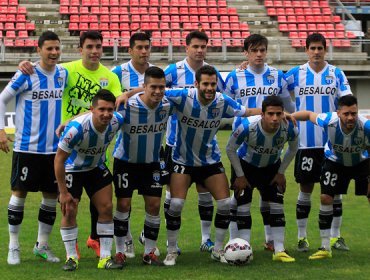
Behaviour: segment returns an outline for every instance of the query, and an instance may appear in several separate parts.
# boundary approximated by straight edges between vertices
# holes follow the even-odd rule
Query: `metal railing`
[[[350,39],[350,46],[344,47],[339,47],[344,39],[328,39],[327,50],[327,60],[366,61],[370,59],[370,39]],[[270,38],[269,43],[268,55],[269,59],[276,61],[288,60],[295,61],[299,61],[306,58],[304,50],[305,39],[274,38]],[[243,38],[227,39],[210,39],[208,49],[207,58],[222,61],[239,60],[243,49],[240,43]],[[153,44],[151,54],[151,61],[162,60],[174,61],[179,56],[183,57],[184,49],[185,39],[166,39],[168,46],[156,46],[161,43],[161,39],[152,39]],[[7,63],[13,63],[22,60],[33,60],[38,58],[35,48],[15,47],[6,47],[2,38],[0,50],[0,61],[2,64]],[[127,47],[122,46],[127,44],[127,39],[110,39],[108,47],[104,41],[104,54],[103,59],[113,61],[126,60],[130,57],[127,52]],[[78,38],[69,38],[62,41],[62,50],[61,61],[68,61],[80,58],[79,52],[77,50],[78,42]],[[295,40],[296,45],[298,41],[298,47],[292,48],[292,40]],[[174,40],[181,42],[180,46],[173,46]],[[222,43],[214,47],[214,41]],[[236,42],[238,42],[238,46],[235,46]]]

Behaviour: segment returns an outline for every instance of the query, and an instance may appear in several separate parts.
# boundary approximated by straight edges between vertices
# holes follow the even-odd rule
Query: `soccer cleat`
[[[164,261],[163,260],[164,265],[169,266],[174,266],[176,264],[176,260],[178,255],[178,252],[170,252],[172,253],[168,253]]]
[[[145,241],[144,230],[143,230],[140,235],[139,237],[139,241],[144,247],[145,245]],[[159,257],[160,256],[160,252],[158,247],[155,247],[155,255]]]
[[[78,267],[78,260],[77,260],[73,257],[69,257],[71,258],[68,258],[62,268],[65,271],[73,271],[77,269]]]
[[[298,240],[297,250],[300,252],[308,252],[309,250],[309,243],[306,237],[303,237]]]
[[[103,259],[100,259],[98,263],[98,268],[101,269],[121,269],[123,268],[123,264],[116,263],[110,256],[107,257]]]
[[[52,263],[60,262],[60,259],[53,254],[50,247],[46,246],[41,247],[41,248],[38,247],[38,243],[37,241],[33,249],[33,254],[42,258],[49,262],[54,262]]]
[[[124,248],[124,252],[127,258],[133,258],[135,257],[135,253],[134,248],[133,240],[127,240],[129,241],[125,241]]]
[[[270,240],[264,243],[264,250],[266,250],[274,252],[274,241],[272,240]]]
[[[145,241],[144,230],[142,230],[142,232],[140,234],[139,238],[139,242],[144,246],[145,245]]]
[[[315,260],[328,258],[332,258],[332,254],[331,251],[326,250],[328,249],[323,248],[319,248],[318,251],[310,256],[309,255],[309,260]]]
[[[201,243],[200,250],[202,252],[212,252],[212,251],[214,247],[214,243],[209,239],[207,239],[207,241],[202,244]]]
[[[116,254],[114,259],[115,263],[124,265],[124,264],[126,261],[126,255],[124,253],[120,252],[116,253]]]
[[[162,266],[163,264],[163,263],[155,253],[155,248],[148,254],[144,254],[142,259],[143,263],[147,265]]]
[[[292,257],[288,255],[286,251],[281,251],[283,252],[278,252],[273,254],[272,256],[272,260],[274,261],[287,262],[295,262],[295,258]]]
[[[89,237],[86,242],[87,247],[92,249],[94,250],[97,257],[100,257],[100,244],[99,240],[92,239],[89,235]]]
[[[333,248],[339,250],[345,251],[349,251],[349,248],[345,243],[344,239],[341,237],[337,237],[335,238],[331,238],[330,241],[331,248]]]
[[[7,263],[10,265],[16,265],[20,264],[20,248],[18,247],[16,248],[10,248],[8,252]]]
[[[220,249],[221,250],[212,250],[211,255],[211,259],[212,259],[219,262],[223,263],[227,263],[227,262],[224,256],[224,250]]]

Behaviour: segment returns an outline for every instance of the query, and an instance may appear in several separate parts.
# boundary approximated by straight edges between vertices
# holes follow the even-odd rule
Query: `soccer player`
[[[0,95],[0,149],[5,152],[9,152],[8,139],[4,129],[4,117],[6,110],[6,105],[12,98],[16,97],[16,115],[15,124],[16,128],[12,162],[11,188],[12,192],[8,207],[9,240],[9,248],[7,262],[11,265],[16,265],[21,263],[20,252],[19,235],[24,213],[24,207],[27,193],[41,191],[42,197],[38,218],[38,238],[33,250],[34,254],[50,262],[57,262],[61,261],[53,253],[48,244],[49,237],[56,218],[56,208],[58,187],[55,182],[54,167],[54,159],[57,149],[58,139],[54,132],[60,123],[61,115],[62,96],[66,83],[68,72],[61,66],[57,64],[60,56],[60,39],[54,32],[46,31],[39,37],[37,51],[41,59],[33,67],[33,75],[27,75],[18,71]]]
[[[208,65],[204,60],[206,56],[207,49],[208,37],[205,33],[197,31],[192,31],[186,37],[186,45],[185,49],[187,55],[185,59],[173,64],[171,64],[164,69],[166,76],[166,86],[170,88],[194,88],[195,74],[198,69],[204,65]],[[201,251],[211,252],[215,244],[211,240],[211,228],[214,208],[213,203],[212,196],[208,190],[203,187],[199,182],[196,186],[198,193],[198,206],[201,223],[201,232],[202,238],[200,248]],[[172,150],[175,144],[177,126],[176,125],[176,114],[173,114],[170,118],[167,129],[165,154],[166,166],[167,170],[170,172],[172,164],[171,156]],[[217,70],[217,90],[222,93],[225,85],[219,72]],[[164,212],[168,210],[171,197],[169,187],[166,189],[166,196],[164,204]]]
[[[235,190],[234,197],[237,202],[237,213],[236,215],[239,232],[239,237],[250,242],[252,220],[250,212],[253,188],[255,187],[259,190],[262,200],[267,202],[271,211],[270,216],[271,236],[274,241],[274,253],[272,258],[274,261],[289,262],[293,262],[296,260],[286,253],[284,247],[284,241],[285,221],[283,204],[284,194],[286,187],[285,170],[293,159],[298,149],[298,130],[291,121],[287,123],[283,120],[284,112],[283,100],[277,96],[267,96],[262,103],[262,114],[259,116],[253,116],[242,120],[239,126],[234,129],[227,144],[226,151],[233,168],[231,182]],[[285,143],[288,143],[288,147],[281,162],[280,158]]]
[[[100,238],[100,259],[97,268],[112,269],[121,269],[124,264],[115,262],[111,257],[114,229],[112,213],[112,176],[105,163],[105,158],[107,147],[123,124],[123,118],[119,113],[114,113],[115,97],[109,90],[101,89],[95,95],[92,101],[91,112],[80,116],[71,121],[64,130],[63,136],[59,140],[58,149],[55,158],[55,173],[58,184],[62,218],[60,232],[66,249],[67,259],[63,267],[64,271],[75,271],[78,267],[78,257],[76,246],[78,231],[76,220],[78,205],[84,188],[98,212],[97,232]]]
[[[325,145],[325,158],[322,169],[320,181],[321,187],[319,222],[321,240],[321,248],[309,257],[310,260],[314,260],[328,258],[332,257],[330,237],[331,237],[331,226],[333,219],[335,196],[347,193],[348,186],[351,179],[354,179],[355,183],[356,195],[369,195],[368,189],[369,167],[370,137],[370,120],[364,117],[358,115],[357,99],[352,95],[346,95],[338,99],[338,108],[336,112],[323,113],[319,114],[311,111],[303,111],[292,114],[297,120],[308,121],[316,125],[324,131],[327,138]]]
[[[170,206],[166,214],[167,239],[168,243],[167,254],[164,265],[175,265],[178,254],[176,246],[178,233],[181,225],[181,212],[184,205],[188,189],[193,182],[200,183],[211,193],[217,203],[215,222],[216,233],[215,244],[211,254],[212,259],[225,262],[223,254],[223,243],[229,223],[230,213],[230,200],[227,180],[223,166],[220,160],[221,156],[217,143],[216,134],[221,123],[221,118],[231,118],[235,116],[246,116],[260,111],[260,109],[248,109],[226,96],[216,91],[217,85],[217,71],[208,64],[197,70],[196,75],[195,88],[187,89],[166,91],[166,97],[175,104],[178,129],[172,155],[173,164],[170,185],[171,197]]]
[[[306,40],[306,53],[309,59],[307,63],[303,65],[295,67],[286,73],[286,79],[288,83],[288,88],[295,97],[296,103],[296,111],[308,110],[317,112],[318,113],[335,111],[338,98],[352,93],[346,77],[340,69],[334,66],[329,64],[325,61],[326,47],[326,40],[324,36],[318,33],[313,33],[308,36]],[[299,122],[300,136],[300,145],[295,160],[295,170],[294,170],[296,182],[300,184],[300,190],[297,203],[296,214],[298,229],[298,251],[305,252],[309,250],[309,243],[307,237],[307,222],[311,206],[311,196],[315,182],[319,182],[323,159],[324,159],[324,146],[326,139],[321,129],[308,122]],[[342,220],[342,196],[339,194],[334,196],[334,215],[331,234],[332,238],[332,246],[337,249],[344,250],[349,250],[340,234],[340,228]]]
[[[249,108],[261,108],[263,100],[269,96],[280,96],[284,104],[284,108],[289,112],[293,112],[295,107],[287,88],[287,84],[282,71],[266,64],[267,51],[268,47],[268,41],[266,37],[258,34],[252,34],[244,40],[244,52],[248,65],[246,69],[236,69],[229,73],[226,79],[225,86],[225,93],[241,104]],[[265,231],[265,248],[272,251],[274,249],[270,224],[270,215],[269,202],[260,199],[260,210],[263,220]],[[234,196],[231,196],[231,203],[230,239],[238,238],[238,229],[236,225],[236,210],[237,204]],[[235,118],[234,129],[240,124],[240,118]]]
[[[131,97],[122,113],[125,118],[124,124],[118,136],[113,155],[114,157],[114,174],[115,192],[117,199],[117,210],[115,214],[115,223],[116,233],[120,233],[120,236],[126,236],[129,224],[129,217],[133,192],[136,188],[139,194],[143,195],[146,215],[144,223],[145,251],[142,259],[144,264],[153,265],[163,265],[156,254],[156,243],[158,236],[160,225],[160,215],[159,215],[162,191],[160,159],[160,153],[162,142],[166,129],[168,117],[172,114],[173,106],[166,98],[163,98],[165,89],[165,76],[163,70],[157,67],[150,67],[145,71],[144,84],[144,91]]]
[[[100,62],[103,52],[102,44],[103,38],[99,32],[93,31],[82,32],[80,37],[79,48],[81,59],[74,61],[61,64],[69,71],[69,76],[62,100],[62,120],[63,122],[83,112],[86,112],[90,108],[92,99],[99,90],[103,88],[111,91],[116,96],[121,95],[121,87],[117,76],[104,66]],[[96,231],[97,218],[98,214],[92,203],[90,204],[91,220],[91,233],[86,243],[88,247],[93,249],[98,257],[100,252],[99,243],[99,237]],[[22,62],[19,69],[24,73],[33,74],[32,64],[29,62]]]
[[[144,81],[144,74],[147,69],[152,66],[149,62],[151,48],[150,41],[150,37],[144,33],[134,33],[130,38],[128,51],[131,57],[130,61],[122,64],[113,68],[111,71],[117,75],[121,83],[121,88],[122,92],[138,89],[139,92],[145,90],[142,88]],[[128,227],[127,234],[123,236],[122,228],[115,226],[116,256],[118,258],[124,258],[123,253],[129,258],[135,257],[134,245],[130,228],[130,217],[127,218],[129,222]],[[126,216],[117,209],[114,216],[114,222],[118,224],[126,220],[119,217]],[[143,240],[142,238],[138,240]]]

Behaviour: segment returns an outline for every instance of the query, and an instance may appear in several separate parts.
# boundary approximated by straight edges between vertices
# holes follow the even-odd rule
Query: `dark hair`
[[[258,34],[253,34],[249,36],[244,40],[244,50],[247,52],[250,47],[265,46],[267,51],[268,43],[268,41],[266,37],[262,35]]]
[[[97,40],[101,40],[99,41],[103,42],[103,38],[100,32],[96,31],[85,31],[87,32],[83,32],[80,37],[80,45],[78,45],[82,48],[84,43],[86,39]]]
[[[43,32],[40,36],[38,40],[38,47],[41,49],[45,41],[51,40],[55,40],[60,42],[60,40],[57,34],[52,31],[48,31],[50,30]]]
[[[192,39],[195,38],[197,39],[206,41],[207,44],[209,39],[206,33],[196,30],[189,33],[186,37],[186,45],[189,46],[191,42]]]
[[[92,100],[92,106],[96,106],[96,105],[99,100],[103,100],[109,102],[113,102],[111,103],[115,104],[116,99],[112,92],[106,89],[100,89],[95,95]]]
[[[141,32],[137,32],[139,33],[135,33],[130,37],[129,42],[129,47],[132,48],[135,46],[135,41],[149,41],[150,43],[150,36],[149,38],[148,34]]]
[[[213,76],[211,75],[215,75],[217,79],[218,78],[216,69],[212,66],[208,65],[204,65],[197,70],[195,75],[196,79],[196,80],[199,84],[201,80],[201,75],[203,74]]]
[[[325,50],[326,48],[326,40],[324,36],[320,33],[313,33],[309,35],[308,35],[306,39],[306,49],[308,49],[311,43],[321,42],[324,47]]]
[[[160,68],[155,66],[151,66],[145,71],[144,82],[146,84],[148,82],[149,78],[154,78],[161,79],[161,78],[165,79],[165,75],[164,71]]]
[[[348,106],[357,105],[358,103],[357,98],[353,95],[349,94],[351,95],[346,95],[339,98],[338,101],[338,108],[342,107],[343,106]]]
[[[272,106],[278,106],[282,108],[283,111],[284,109],[284,105],[282,99],[278,96],[276,96],[272,95],[274,96],[269,96],[264,99],[262,103],[262,112],[266,112],[267,107]]]

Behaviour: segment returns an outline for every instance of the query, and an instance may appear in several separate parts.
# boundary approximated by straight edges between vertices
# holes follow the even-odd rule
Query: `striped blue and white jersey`
[[[236,102],[226,95],[217,92],[214,101],[205,106],[200,103],[198,97],[198,91],[195,87],[190,89],[166,90],[166,97],[174,103],[176,108],[177,122],[178,127],[175,144],[172,155],[172,158],[174,162],[188,166],[204,166],[217,163],[221,161],[221,154],[215,137],[221,123],[221,118],[232,118],[235,116],[241,116],[245,115],[245,107]]]
[[[348,81],[344,73],[338,68],[327,63],[327,64],[321,72],[317,73],[307,63],[296,67],[287,72],[285,75],[288,85],[288,90],[294,92],[296,103],[296,111],[301,111],[305,110],[312,111],[317,113],[332,112],[336,111],[337,107],[337,100],[342,96],[352,94]],[[322,130],[311,122],[302,121],[298,122],[300,133],[300,148],[323,148],[327,140],[327,139]]]
[[[238,102],[248,108],[262,108],[262,101],[268,96],[280,96],[284,101],[287,100],[291,102],[291,99],[290,94],[287,88],[287,84],[283,72],[269,65],[265,64],[264,69],[261,73],[257,73],[249,67],[245,70],[237,69],[229,73],[226,79],[225,86],[225,93]],[[235,118],[233,126],[235,128],[240,124],[241,120],[240,118]],[[294,107],[292,103],[290,103],[290,107]]]
[[[128,61],[130,62],[124,63],[113,68],[112,71],[113,72],[117,75],[119,79],[121,84],[121,88],[122,92],[131,90],[135,88],[142,87],[144,82],[144,73],[142,74],[135,69],[132,63],[132,60]],[[149,64],[149,68],[150,67],[155,65]]]
[[[124,123],[118,135],[113,155],[115,158],[132,163],[145,163],[160,162],[160,151],[162,142],[167,125],[167,121],[174,108],[173,104],[165,96],[155,109],[150,108],[142,101],[140,97],[143,93],[138,93],[130,98],[126,109],[123,109],[122,114],[124,117]]]
[[[229,140],[228,145],[235,145],[240,147],[238,150],[238,156],[250,164],[257,167],[264,167],[276,163],[280,158],[286,142],[298,142],[298,128],[294,126],[290,120],[288,123],[281,121],[280,128],[274,133],[267,133],[262,127],[261,121],[262,117],[260,116],[252,116],[243,119],[241,123],[233,132]]]
[[[282,71],[266,64],[265,65],[264,70],[260,73],[255,73],[249,66],[246,70],[236,69],[229,73],[226,79],[225,86],[225,93],[238,102],[248,108],[261,108],[263,100],[268,96],[279,95],[282,97],[290,97],[290,93],[287,89],[287,84]]]
[[[174,64],[171,64],[165,68],[166,86],[173,89],[178,88],[194,88],[195,76],[196,70],[192,69],[185,58],[185,59]],[[176,122],[177,124],[176,114],[173,114],[170,118],[168,122],[167,130],[166,135],[166,141],[167,145],[171,146],[175,146],[176,132]],[[222,92],[224,91],[224,82],[222,77],[220,73],[216,69],[217,73],[217,91]],[[209,63],[203,62],[203,66]]]
[[[58,147],[64,151],[71,154],[65,162],[65,169],[69,172],[78,172],[91,170],[104,164],[106,157],[106,151],[109,145],[116,133],[121,127],[123,124],[123,117],[119,113],[115,112],[109,124],[104,132],[97,131],[93,124],[92,113],[88,113],[80,116],[70,122],[65,129],[63,135],[59,141]]]
[[[318,127],[322,128],[322,129],[328,137],[328,140],[324,147],[325,153],[325,157],[332,161],[339,163],[345,166],[354,166],[370,157],[367,151],[370,147],[370,120],[362,116],[358,117],[357,124],[351,133],[346,134],[342,131],[339,118],[335,112],[331,113],[323,113],[319,114],[316,120]]]
[[[54,132],[61,122],[62,93],[65,87],[68,76],[67,70],[60,65],[56,65],[55,71],[49,72],[42,69],[38,62],[34,67],[34,74],[30,75],[23,74],[18,70],[1,94],[1,98],[5,103],[9,102],[11,98],[16,97],[15,120],[15,125],[16,129],[14,146],[13,150],[19,152],[43,154],[52,154],[57,152],[58,138]]]

